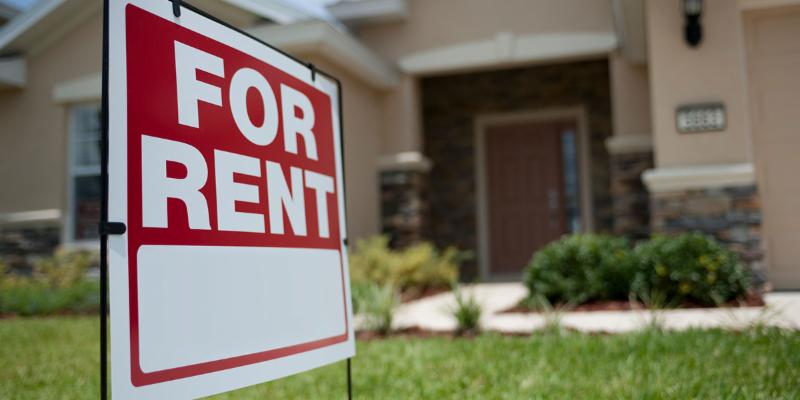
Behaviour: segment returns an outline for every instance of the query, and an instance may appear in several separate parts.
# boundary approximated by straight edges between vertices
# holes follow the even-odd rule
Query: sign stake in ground
[[[333,78],[183,3],[166,0],[126,0],[106,2],[104,60],[104,139],[103,180],[105,192],[101,223],[104,291],[107,278],[111,328],[111,387],[114,398],[195,398],[280,378],[354,356],[355,350],[347,264],[339,82]],[[105,357],[105,321],[103,317],[101,346]]]

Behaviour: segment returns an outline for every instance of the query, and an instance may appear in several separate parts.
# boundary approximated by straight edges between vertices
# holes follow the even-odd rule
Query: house
[[[197,0],[192,3],[259,38],[329,71],[342,80],[349,235],[355,239],[384,231],[398,247],[422,239],[474,251],[477,257],[465,266],[465,275],[485,279],[515,279],[535,249],[569,232],[611,232],[632,237],[697,230],[716,236],[779,288],[800,288],[800,215],[793,210],[800,201],[800,183],[792,174],[800,168],[800,130],[791,117],[800,107],[800,76],[800,0],[507,0],[344,0],[330,3],[322,14],[278,0]],[[99,0],[43,0],[0,30],[0,186],[0,251],[21,253],[48,249],[58,244],[96,246],[99,209],[98,107],[100,94],[101,6]]]

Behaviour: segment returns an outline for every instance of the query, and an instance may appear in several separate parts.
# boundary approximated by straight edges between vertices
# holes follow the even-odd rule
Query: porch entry
[[[492,278],[518,278],[536,250],[570,232],[582,231],[579,169],[578,118],[559,117],[495,122],[484,125],[478,146],[482,147],[483,175],[483,245],[483,262],[489,264],[483,270]]]

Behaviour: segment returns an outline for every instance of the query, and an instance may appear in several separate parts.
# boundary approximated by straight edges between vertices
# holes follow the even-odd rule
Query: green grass
[[[587,398],[596,399],[800,399],[800,333],[773,329],[762,329],[743,333],[733,333],[715,330],[677,333],[650,332],[611,336],[574,334],[513,337],[486,334],[473,339],[420,339],[398,338],[358,343],[358,357],[353,361],[354,393],[356,399],[464,398],[487,399]],[[21,319],[0,320],[0,399],[89,399],[98,397],[98,323],[96,318],[73,318]],[[342,362],[278,381],[240,390],[213,399],[261,399],[265,398],[342,399],[345,393],[345,365]]]

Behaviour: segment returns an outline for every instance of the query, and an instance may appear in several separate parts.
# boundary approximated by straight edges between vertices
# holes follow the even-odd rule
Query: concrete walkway
[[[519,303],[527,294],[527,289],[520,283],[487,283],[464,286],[462,290],[465,296],[473,296],[482,304],[484,312],[481,322],[482,329],[510,333],[529,333],[545,326],[548,320],[559,319],[562,327],[585,332],[619,333],[639,330],[655,319],[659,325],[667,329],[679,330],[694,327],[719,327],[738,329],[758,324],[800,329],[800,292],[771,293],[766,295],[766,307],[664,310],[655,312],[638,310],[548,313],[499,313]],[[448,292],[404,304],[399,307],[395,314],[394,328],[399,329],[415,327],[435,331],[453,331],[457,324],[449,312],[455,305],[455,299],[452,293]]]

